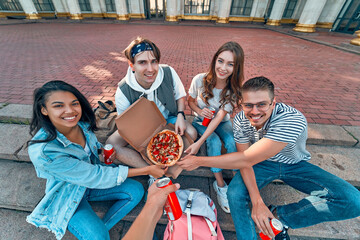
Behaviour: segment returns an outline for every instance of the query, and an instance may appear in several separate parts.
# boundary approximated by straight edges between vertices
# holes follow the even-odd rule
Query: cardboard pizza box
[[[139,152],[147,163],[152,164],[150,160],[147,158],[146,149],[148,144],[154,135],[163,130],[166,129],[174,130],[174,124],[167,124],[167,122],[154,102],[150,101],[143,97],[142,97],[135,102],[126,110],[121,114],[115,120],[119,134],[136,150]],[[186,133],[182,136],[184,143],[184,148],[189,145],[193,143],[191,137]]]

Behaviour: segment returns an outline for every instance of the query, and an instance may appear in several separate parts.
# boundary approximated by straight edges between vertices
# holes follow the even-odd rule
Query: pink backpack
[[[188,190],[177,190],[176,193],[183,211],[183,215],[176,221],[169,221],[164,233],[164,240],[225,240],[217,220],[217,211],[214,202],[205,194],[197,189],[190,189]]]

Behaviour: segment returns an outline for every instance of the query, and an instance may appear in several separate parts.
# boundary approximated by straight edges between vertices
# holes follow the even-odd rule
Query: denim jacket
[[[101,163],[98,157],[98,150],[101,146],[93,132],[88,130],[88,124],[79,121],[78,125],[82,128],[87,143],[91,152],[90,157],[81,146],[68,140],[64,135],[57,131],[57,138],[48,142],[31,144],[28,149],[29,156],[35,168],[37,176],[47,180],[45,192],[44,196],[26,220],[30,223],[38,227],[46,228],[55,234],[57,239],[61,239],[65,234],[69,221],[80,203],[87,188],[102,189],[111,188],[124,182],[127,177],[128,171],[128,167],[122,166],[107,166]],[[44,129],[40,129],[32,140],[46,139],[47,134]]]

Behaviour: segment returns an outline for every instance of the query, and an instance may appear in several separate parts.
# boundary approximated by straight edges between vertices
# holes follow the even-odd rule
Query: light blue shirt
[[[84,134],[87,143],[90,149],[90,154],[86,153],[83,147],[70,141],[62,134],[58,131],[56,139],[48,142],[31,144],[28,149],[29,156],[35,168],[37,177],[47,179],[45,195],[32,212],[27,218],[27,222],[39,227],[43,227],[48,229],[55,234],[57,239],[61,239],[65,234],[69,221],[80,203],[87,188],[96,189],[104,189],[113,187],[121,184],[127,178],[128,172],[128,167],[122,166],[108,166],[100,162],[98,155],[98,150],[101,146],[93,132],[88,130],[89,125],[80,121],[78,124],[81,128]],[[44,129],[40,129],[32,140],[46,139],[47,134]]]

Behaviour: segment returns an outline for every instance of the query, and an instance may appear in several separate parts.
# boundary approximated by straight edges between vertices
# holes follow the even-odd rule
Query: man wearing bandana
[[[142,96],[155,103],[167,122],[175,125],[175,131],[181,135],[187,132],[194,141],[197,136],[197,132],[190,123],[186,121],[184,112],[185,106],[185,101],[186,93],[183,85],[178,75],[172,67],[165,65],[160,65],[160,51],[154,43],[141,37],[134,39],[124,51],[129,64],[128,70],[126,76],[119,82],[115,97],[115,101],[118,115],[128,108],[132,104]],[[113,145],[116,151],[116,157],[121,163],[138,168],[148,165],[142,158],[140,154],[135,150],[129,147],[128,143],[115,131],[106,142]],[[176,178],[181,173],[181,168],[176,165],[169,168],[167,173]],[[155,180],[150,178],[149,184]]]

